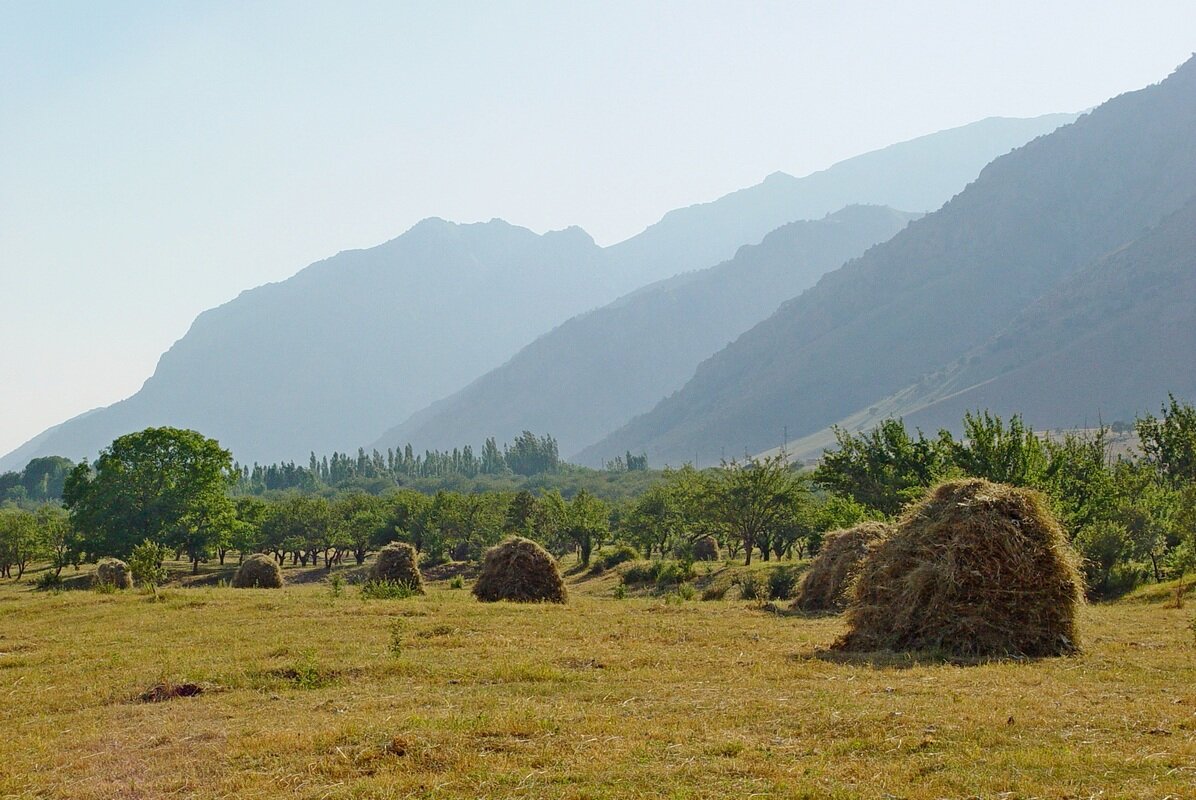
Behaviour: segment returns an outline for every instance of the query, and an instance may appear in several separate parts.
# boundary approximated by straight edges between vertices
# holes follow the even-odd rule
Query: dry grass
[[[567,597],[567,590],[555,559],[539,544],[523,537],[511,536],[485,552],[481,572],[471,592],[477,599],[486,602],[504,601],[565,603]]]
[[[890,536],[872,548],[860,565],[847,610],[848,632],[838,644],[846,650],[940,650],[960,656],[1022,655],[1049,656],[1071,654],[1079,647],[1075,616],[1083,601],[1083,583],[1077,559],[1045,499],[1035,492],[976,479],[942,483],[904,513]]]
[[[848,595],[863,559],[873,547],[889,534],[890,526],[884,523],[869,521],[850,528],[829,533],[818,556],[813,560],[802,582],[794,607],[806,611],[825,611],[840,610],[846,606]]]
[[[825,658],[826,647],[844,631],[841,619],[778,616],[736,601],[671,603],[655,598],[610,599],[617,575],[577,579],[568,605],[486,604],[432,582],[425,597],[375,602],[333,596],[319,583],[302,583],[288,572],[288,588],[267,594],[218,588],[167,588],[159,594],[41,593],[23,584],[0,584],[0,684],[1,688],[0,797],[84,800],[120,798],[605,798],[848,797],[925,799],[950,797],[1071,798],[1192,797],[1196,778],[1196,657],[1190,612],[1140,598],[1081,610],[1086,652],[1071,658],[958,665],[896,656]],[[139,699],[154,686],[205,686],[204,693],[152,704]]]

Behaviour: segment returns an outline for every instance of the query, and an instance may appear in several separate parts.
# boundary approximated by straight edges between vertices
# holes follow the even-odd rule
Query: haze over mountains
[[[1076,121],[991,163],[974,183],[939,211],[913,223],[893,239],[834,272],[701,365],[686,387],[581,455],[584,462],[597,463],[628,448],[645,450],[653,463],[713,462],[724,448],[731,456],[776,447],[787,427],[791,439],[812,435],[841,420],[856,423],[918,411],[937,398],[935,413],[928,409],[909,420],[946,425],[968,407],[986,406],[1004,414],[1025,410],[1038,425],[1060,427],[1155,407],[1165,386],[1189,387],[1192,351],[1187,337],[1162,345],[1154,336],[1173,336],[1193,301],[1185,229],[1196,184],[1196,58],[1161,83],[1113,99]],[[938,396],[946,381],[965,393],[948,402]],[[1175,301],[1153,305],[1145,292],[1170,293]],[[1118,388],[1094,390],[1100,380],[1115,382]]]
[[[777,173],[760,184],[709,203],[678,210],[626,242],[602,250],[577,227],[540,236],[502,221],[463,226],[431,218],[392,241],[367,250],[348,251],[310,266],[288,280],[247,291],[230,302],[199,315],[186,335],[163,355],[154,374],[134,396],[53,427],[0,460],[0,469],[18,469],[38,455],[59,454],[75,459],[92,456],[118,435],[152,425],[190,426],[218,439],[244,462],[304,459],[309,451],[351,450],[375,440],[383,431],[503,363],[525,345],[571,317],[655,281],[717,264],[786,222],[820,217],[853,203],[886,204],[917,211],[935,208],[964,186],[992,158],[1071,119],[1071,115],[1054,115],[1027,120],[993,118],[869,153],[801,179]]]
[[[877,206],[851,206],[821,220],[790,222],[767,235],[759,245],[744,245],[733,258],[717,266],[667,279],[643,288],[608,305],[573,318],[521,350],[513,359],[382,436],[374,445],[381,450],[415,441],[422,448],[444,449],[494,436],[499,441],[512,441],[522,430],[551,431],[566,455],[593,443],[680,386],[691,376],[696,365],[777,308],[780,299],[795,296],[813,284],[821,275],[894,235],[916,215]]]

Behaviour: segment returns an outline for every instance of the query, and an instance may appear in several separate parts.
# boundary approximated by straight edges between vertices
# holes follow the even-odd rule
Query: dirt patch
[[[183,683],[163,682],[154,685],[141,693],[138,698],[140,702],[149,703],[163,702],[177,698],[198,696],[205,692],[205,688],[199,684],[187,682]]]

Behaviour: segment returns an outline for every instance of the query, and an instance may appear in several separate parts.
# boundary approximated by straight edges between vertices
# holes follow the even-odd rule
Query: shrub
[[[280,567],[271,556],[261,553],[252,555],[245,559],[234,575],[231,584],[232,588],[281,588],[283,584],[283,575]]]
[[[408,586],[412,593],[423,594],[424,588],[421,574],[417,566],[418,554],[412,545],[400,542],[392,542],[381,549],[370,571],[369,577],[370,581],[398,583]]]
[[[422,590],[418,592],[407,583],[396,581],[371,579],[362,584],[361,594],[364,599],[406,599],[418,594],[422,594]]]
[[[473,588],[474,597],[485,602],[507,600],[519,602],[565,602],[567,596],[566,589],[555,559],[537,543],[522,537],[513,536],[486,551],[481,573]]]
[[[465,584],[463,576],[459,575],[455,575],[450,581],[448,588],[458,590],[463,589]]]
[[[622,583],[629,584],[655,583],[660,589],[689,580],[693,577],[692,565],[674,560],[658,560],[656,561],[641,561],[628,564],[624,567],[622,574]]]
[[[780,567],[771,571],[768,578],[768,595],[771,600],[785,600],[791,597],[797,583],[797,571],[791,567]]]
[[[766,588],[757,575],[749,572],[739,577],[737,582],[739,586],[741,599],[754,600],[761,600],[765,598],[767,592]]]
[[[165,546],[147,539],[133,548],[129,562],[130,570],[133,580],[145,586],[158,586],[165,582],[167,578],[166,569],[161,565],[170,552]]]
[[[693,559],[696,561],[716,561],[719,557],[719,548],[717,540],[713,536],[707,535],[701,537],[694,542],[692,548]]]
[[[40,591],[57,591],[62,587],[63,581],[60,575],[51,570],[46,570],[38,576],[34,583],[35,588]]]
[[[98,562],[94,580],[98,586],[109,586],[115,589],[132,589],[132,577],[127,563],[117,558],[105,558]]]
[[[802,582],[794,607],[807,611],[842,610],[847,604],[850,588],[866,555],[889,534],[890,528],[886,524],[877,522],[865,522],[851,528],[832,532],[827,535],[817,556],[813,561]]]
[[[903,515],[892,535],[872,550],[862,562],[847,611],[848,631],[835,646],[853,650],[937,650],[960,656],[1044,656],[1074,653],[1078,647],[1076,621],[1083,585],[1076,558],[1043,497],[1032,491],[973,479],[942,483]]]
[[[696,596],[696,588],[690,583],[682,583],[677,586],[676,593],[681,600],[692,601]]]

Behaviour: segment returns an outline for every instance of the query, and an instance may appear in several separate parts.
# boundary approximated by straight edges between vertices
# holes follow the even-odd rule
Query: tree
[[[818,484],[835,493],[848,497],[887,516],[896,515],[906,503],[917,498],[947,471],[947,462],[941,441],[928,440],[919,429],[916,438],[911,438],[901,420],[888,419],[869,432],[853,435],[841,428],[834,428],[838,448],[824,453],[822,462],[815,472],[814,479]]]
[[[1180,403],[1173,395],[1169,395],[1169,403],[1161,409],[1161,419],[1148,414],[1136,420],[1135,429],[1139,437],[1145,461],[1155,468],[1161,477],[1173,486],[1179,487],[1196,481],[1196,407],[1186,403]]]
[[[43,557],[46,553],[46,547],[34,513],[16,508],[0,509],[0,575],[12,578],[11,569],[16,566],[17,572],[15,578],[21,578],[30,561]]]
[[[577,548],[583,565],[588,565],[594,548],[601,546],[609,531],[609,509],[606,504],[586,491],[582,489],[566,507],[564,532]]]
[[[148,429],[120,437],[101,453],[93,467],[84,461],[71,470],[64,487],[64,502],[76,527],[82,533],[88,555],[127,557],[135,545],[147,539],[162,544],[183,541],[191,553],[200,552],[210,538],[219,534],[215,526],[233,518],[231,503],[225,489],[233,477],[231,455],[216,442],[194,431],[165,427]]]
[[[66,511],[56,504],[45,504],[36,511],[37,523],[41,531],[41,537],[56,577],[66,565],[78,567],[82,556],[82,540],[72,524]]]
[[[730,534],[741,542],[745,552],[745,565],[750,565],[754,546],[768,547],[767,541],[777,529],[791,521],[798,512],[806,494],[804,484],[788,465],[783,454],[744,462],[724,462],[717,472],[712,500],[714,513],[727,527]]]
[[[964,437],[956,442],[946,431],[940,433],[943,449],[947,458],[952,465],[967,475],[1000,483],[1026,487],[1038,485],[1047,467],[1046,447],[1043,443],[1018,415],[1011,417],[1007,427],[1000,417],[985,411],[976,413],[966,412],[964,420]]]

